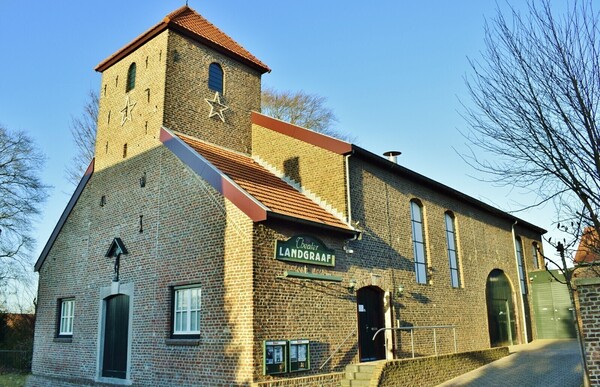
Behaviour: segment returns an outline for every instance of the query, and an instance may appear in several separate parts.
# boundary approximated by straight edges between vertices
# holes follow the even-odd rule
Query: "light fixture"
[[[140,183],[140,187],[142,187],[142,188],[146,186],[146,172],[144,172],[141,177],[139,181]]]
[[[401,297],[404,290],[404,286],[402,285],[400,285],[397,287],[396,294],[399,297]]]
[[[353,293],[355,291],[357,284],[355,279],[351,279],[348,284],[348,286],[347,288],[350,293]]]
[[[349,246],[345,245],[344,244],[343,250],[348,254],[352,254],[354,253],[353,248],[352,250]]]

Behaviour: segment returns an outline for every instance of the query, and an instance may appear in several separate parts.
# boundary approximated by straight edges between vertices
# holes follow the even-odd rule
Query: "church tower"
[[[101,170],[132,156],[137,156],[157,146],[157,139],[161,127],[193,136],[202,140],[245,153],[251,153],[251,111],[260,111],[261,75],[271,70],[254,56],[191,8],[185,6],[168,15],[160,22],[98,65],[95,69],[102,73],[95,157],[95,170]]]

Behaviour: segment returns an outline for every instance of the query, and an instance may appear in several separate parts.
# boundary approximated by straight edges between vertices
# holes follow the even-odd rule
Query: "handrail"
[[[437,345],[436,329],[453,329],[454,348],[454,352],[457,353],[456,329],[456,325],[439,325],[437,326],[423,326],[403,327],[399,327],[381,328],[376,331],[372,339],[374,341],[376,337],[381,331],[390,330],[394,331],[399,330],[406,330],[410,331],[411,337],[411,349],[413,358],[415,357],[414,344],[414,330],[421,329],[433,329],[433,335],[434,347],[435,355],[438,356]],[[385,342],[386,350],[387,353],[387,339]]]
[[[338,346],[332,353],[325,361],[320,367],[319,369],[322,369],[333,357],[346,342],[349,338],[357,332],[358,328],[358,326],[356,326],[350,333],[342,342],[342,343],[338,345]]]

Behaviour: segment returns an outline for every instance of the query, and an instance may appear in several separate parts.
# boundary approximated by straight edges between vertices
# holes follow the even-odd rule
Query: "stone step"
[[[373,364],[352,364],[347,366],[346,367],[346,371],[357,372],[373,372],[375,365]]]

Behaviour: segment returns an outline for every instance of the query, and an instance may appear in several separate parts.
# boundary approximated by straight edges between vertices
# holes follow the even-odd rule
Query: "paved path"
[[[528,344],[509,347],[511,354],[506,357],[439,385],[444,387],[453,386],[535,386],[580,387],[582,383],[583,368],[577,340],[537,340]]]

